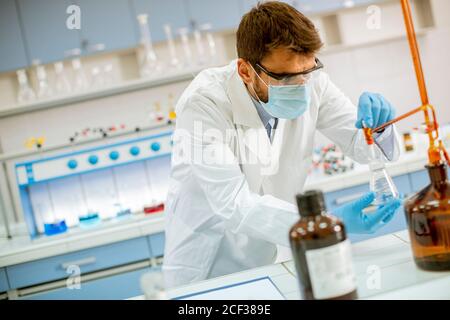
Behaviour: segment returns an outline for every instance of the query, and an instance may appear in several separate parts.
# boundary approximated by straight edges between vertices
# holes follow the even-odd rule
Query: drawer
[[[5,268],[0,268],[0,292],[4,292],[8,291],[9,288],[8,281],[6,274]]]
[[[414,193],[420,191],[430,183],[430,179],[427,170],[423,170],[415,172],[409,174],[411,186],[412,190]]]
[[[151,235],[148,236],[148,239],[152,257],[157,257],[162,256],[164,255],[165,235],[163,231],[162,233]]]
[[[125,299],[141,295],[143,294],[140,285],[140,279],[142,275],[153,270],[150,268],[144,268],[108,277],[80,283],[80,289],[70,289],[65,287],[31,295],[22,297],[23,300],[112,300]]]
[[[143,260],[150,258],[149,246],[145,237],[142,237],[106,245],[71,253],[20,264],[7,267],[7,271],[9,282],[11,288],[19,288],[61,279],[68,277],[74,271],[66,269],[71,265],[75,265],[79,267],[82,274]]]

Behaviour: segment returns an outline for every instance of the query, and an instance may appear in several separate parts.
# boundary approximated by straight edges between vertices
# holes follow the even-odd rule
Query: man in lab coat
[[[288,231],[298,218],[298,210],[294,204],[295,195],[302,192],[312,158],[315,131],[318,130],[339,146],[348,156],[361,163],[367,163],[367,147],[361,129],[363,125],[375,127],[393,118],[395,109],[380,95],[368,93],[362,95],[357,107],[332,83],[316,55],[323,44],[311,21],[291,6],[280,2],[267,2],[258,5],[243,17],[237,32],[237,47],[238,59],[223,67],[204,70],[195,78],[182,95],[176,107],[177,116],[170,183],[166,206],[166,243],[163,269],[167,286],[172,287],[272,263],[284,252],[289,251]],[[373,193],[368,195],[335,211],[344,221],[348,232],[372,233],[391,220],[400,204],[399,200],[393,200],[369,216],[362,211],[375,199]],[[391,160],[397,158],[399,148],[394,128],[389,127],[375,139],[385,157]]]

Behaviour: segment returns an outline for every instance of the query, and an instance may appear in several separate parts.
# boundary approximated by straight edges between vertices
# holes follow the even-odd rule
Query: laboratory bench
[[[450,272],[434,272],[422,271],[415,266],[412,255],[407,230],[352,244],[353,263],[357,281],[358,299],[374,299],[393,300],[416,299],[450,299]],[[286,261],[280,263],[248,270],[171,289],[166,293],[169,299],[185,300],[206,299],[238,299],[276,299],[297,300],[301,298],[298,287],[297,277],[293,261]],[[143,295],[128,298],[136,300],[146,299]]]
[[[126,220],[113,222],[105,221],[100,225],[86,229],[69,229],[67,233],[53,236],[42,236],[32,240],[28,235],[14,236],[12,240],[0,239],[0,298],[4,297],[7,291],[9,298],[38,299],[121,299],[140,294],[139,281],[141,275],[146,272],[158,269],[163,255],[164,245],[164,212],[150,215],[133,215]],[[369,190],[368,182],[369,178],[367,166],[358,166],[352,171],[334,176],[310,176],[305,189],[320,189],[324,191],[328,209],[331,210],[357,198]],[[388,165],[388,170],[401,193],[407,195],[417,191],[430,182],[424,168],[426,157],[416,154],[403,155],[399,161]],[[370,238],[385,239],[381,236],[395,233],[407,228],[404,213],[401,209],[390,223],[373,235],[348,235],[357,250],[359,242],[372,243]],[[83,290],[67,290],[65,282],[71,275],[67,270],[72,264],[80,267],[79,273],[84,281]],[[284,264],[276,267],[279,271],[285,269]],[[389,235],[387,239],[399,239]]]
[[[0,241],[0,292],[8,292],[9,298],[38,299],[120,299],[140,292],[139,279],[144,273],[159,269],[164,249],[164,213],[157,213],[149,216],[143,215],[138,215],[117,223],[106,224],[101,227],[81,230],[71,230],[65,234],[39,238],[31,240],[28,236],[16,237],[11,240]],[[82,290],[73,290],[66,286],[68,280],[81,275]]]

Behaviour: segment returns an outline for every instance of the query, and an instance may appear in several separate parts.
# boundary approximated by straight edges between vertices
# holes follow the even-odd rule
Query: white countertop
[[[359,299],[450,299],[450,272],[426,272],[418,269],[414,264],[407,231],[396,233],[357,243],[352,245],[353,259],[357,279]],[[168,298],[174,298],[213,289],[268,276],[286,299],[300,299],[295,269],[293,262],[289,261],[282,263],[266,266],[224,276],[173,289],[168,292]],[[374,269],[380,276],[379,287],[373,286]],[[144,299],[144,296],[138,296],[130,299]]]
[[[9,240],[4,238],[0,240],[0,267],[21,263],[103,245],[164,231],[164,218],[162,213],[149,216],[142,215],[133,215],[130,219],[122,221],[104,221],[100,226],[89,229],[74,229],[64,234],[32,240],[26,235],[16,236]],[[308,178],[306,189],[319,189],[328,192],[363,184],[369,182],[368,165],[357,165],[354,171],[333,176],[312,176]],[[387,165],[389,173],[393,176],[401,175],[410,172],[421,170],[427,162],[427,157],[423,154],[412,153],[403,155],[399,161]]]
[[[164,231],[164,213],[157,213],[149,215],[140,214],[131,216],[124,220],[104,221],[101,225],[91,227],[88,229],[75,228],[63,234],[40,238],[32,240],[27,236],[17,236],[10,240],[5,239],[0,241],[0,267],[16,264],[39,259],[85,249],[125,240],[157,233]]]

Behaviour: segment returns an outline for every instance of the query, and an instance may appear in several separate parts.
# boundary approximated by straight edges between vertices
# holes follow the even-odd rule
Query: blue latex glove
[[[386,203],[385,205],[378,207],[376,211],[368,213],[364,213],[363,210],[371,204],[375,198],[375,194],[372,192],[365,195],[361,198],[353,202],[335,210],[334,213],[342,219],[349,233],[368,234],[374,233],[388,223],[394,217],[395,213],[402,203],[400,199],[393,199]]]
[[[358,107],[357,120],[355,125],[359,129],[363,129],[363,120],[367,127],[371,128],[375,128],[395,118],[395,109],[391,105],[384,97],[379,94],[366,92],[361,95],[359,100]]]

